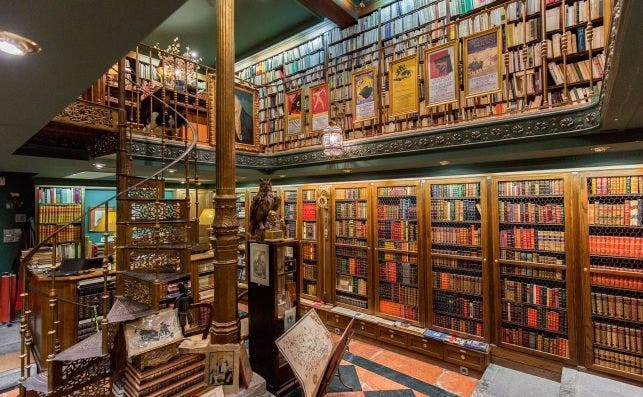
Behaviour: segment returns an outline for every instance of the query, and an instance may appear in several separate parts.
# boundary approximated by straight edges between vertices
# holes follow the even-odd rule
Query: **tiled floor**
[[[395,396],[404,397],[418,397],[426,395],[433,397],[462,396],[471,396],[478,383],[478,379],[445,369],[437,365],[359,340],[352,340],[349,345],[349,352],[341,363],[342,380],[349,386],[353,386],[353,392],[346,389],[336,377],[329,388],[328,397],[391,397]]]

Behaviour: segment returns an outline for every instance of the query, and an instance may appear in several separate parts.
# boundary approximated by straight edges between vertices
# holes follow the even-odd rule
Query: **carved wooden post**
[[[212,224],[213,234],[211,241],[214,252],[214,312],[210,331],[212,343],[221,344],[239,342],[239,323],[237,313],[237,283],[236,270],[238,251],[238,221],[236,211],[236,196],[235,192],[236,170],[234,131],[234,58],[234,0],[218,0],[216,4],[215,36],[216,40],[216,89],[215,93],[216,153],[216,193],[214,199],[215,217]]]
[[[108,275],[109,271],[108,267],[110,247],[109,246],[109,204],[107,201],[104,206],[105,216],[105,224],[103,236],[104,236],[104,247],[103,270],[103,283],[102,304],[102,317],[101,321],[102,339],[102,353],[105,357],[109,352],[108,340],[108,322],[107,317],[109,302],[108,279]]]
[[[119,194],[128,188],[128,177],[131,173],[131,163],[128,156],[127,147],[126,115],[125,110],[125,57],[119,61],[118,72],[118,134],[119,134],[116,167],[117,193]],[[122,269],[121,265],[124,257],[121,247],[125,245],[127,228],[124,222],[117,222],[117,227],[115,239],[115,244],[116,252],[114,264],[116,270]],[[117,200],[117,221],[127,219],[125,203],[123,200]],[[104,255],[109,257],[109,251],[105,250]]]

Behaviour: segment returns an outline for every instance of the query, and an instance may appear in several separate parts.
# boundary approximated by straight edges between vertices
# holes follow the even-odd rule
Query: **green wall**
[[[15,173],[4,173],[0,172],[0,272],[6,272],[11,270],[16,256],[20,254],[20,250],[26,248],[29,243],[29,219],[34,217],[34,186],[31,174]],[[4,229],[22,229],[22,236],[20,242],[10,243],[4,243]],[[15,214],[26,214],[27,222],[16,223]],[[4,178],[4,185],[1,184],[1,178]]]

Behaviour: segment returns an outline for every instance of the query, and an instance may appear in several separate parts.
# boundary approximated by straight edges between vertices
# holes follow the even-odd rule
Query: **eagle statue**
[[[260,240],[264,239],[267,218],[268,218],[270,211],[278,211],[281,201],[280,197],[273,193],[270,179],[260,179],[260,184],[258,194],[253,199],[250,208],[250,216],[249,223],[251,236],[255,236]]]

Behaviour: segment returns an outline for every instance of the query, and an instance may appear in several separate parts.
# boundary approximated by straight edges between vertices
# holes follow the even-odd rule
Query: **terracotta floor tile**
[[[333,397],[363,397],[365,392],[361,391],[356,391],[354,392],[346,392],[332,393],[328,393],[324,396]]]
[[[17,388],[14,389],[7,392],[0,393],[0,397],[17,397],[19,394],[19,392]]]
[[[357,366],[355,366],[356,371],[361,383],[363,392],[364,391],[391,390],[409,389],[409,388],[398,383],[388,379],[362,368]]]
[[[434,384],[438,379],[446,370],[436,365],[432,364],[393,352],[386,350],[384,350],[372,360],[383,365],[430,384]]]
[[[378,346],[371,344],[358,340],[351,340],[349,344],[349,351],[354,354],[368,359],[372,359],[381,353],[384,350]]]
[[[427,397],[426,395],[421,393],[414,390],[413,391],[413,392],[415,396],[416,397]]]
[[[435,385],[463,397],[467,397],[472,395],[478,383],[477,379],[462,375],[461,374],[449,371],[446,371],[438,380]]]

